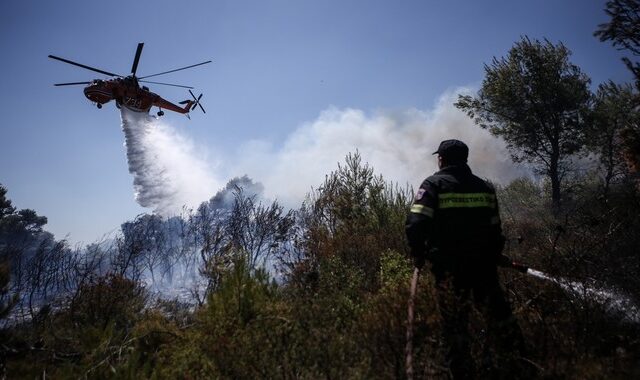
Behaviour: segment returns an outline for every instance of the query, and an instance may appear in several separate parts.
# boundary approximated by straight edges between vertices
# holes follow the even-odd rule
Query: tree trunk
[[[560,190],[560,177],[558,169],[559,163],[559,154],[556,150],[552,154],[550,163],[549,174],[550,179],[551,183],[552,203],[552,210],[555,216],[560,210],[561,191]]]

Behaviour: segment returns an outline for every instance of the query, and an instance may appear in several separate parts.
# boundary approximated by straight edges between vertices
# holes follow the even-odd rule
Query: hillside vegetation
[[[107,251],[95,246],[81,253],[70,249],[25,221],[28,212],[14,211],[2,217],[3,256],[13,269],[5,267],[3,293],[3,309],[21,310],[26,316],[9,321],[1,331],[3,363],[7,378],[80,378],[402,378],[404,374],[404,337],[411,264],[408,260],[403,225],[412,196],[407,190],[385,182],[354,153],[296,210],[285,213],[278,204],[263,205],[236,187],[230,207],[213,209],[212,202],[177,220],[164,221],[145,215],[123,226],[123,233]],[[574,185],[562,215],[553,216],[546,186],[525,178],[499,189],[505,230],[509,240],[506,254],[547,273],[618,290],[638,299],[639,198],[636,188],[625,182],[611,187],[605,200],[599,183],[586,178]],[[542,378],[628,378],[640,375],[639,325],[606,304],[567,292],[555,284],[504,269],[501,278],[526,338],[527,358],[495,358],[489,365],[482,363],[487,373],[510,373],[516,378],[524,363]],[[418,378],[446,378],[449,372],[443,358],[440,320],[432,278],[427,273],[421,279],[416,313],[415,366]],[[159,299],[141,282],[152,270],[157,276],[181,262],[193,260],[199,275],[207,283],[190,297]],[[483,320],[479,313],[468,326],[478,352],[491,343],[483,333]],[[23,248],[6,240],[20,235]]]

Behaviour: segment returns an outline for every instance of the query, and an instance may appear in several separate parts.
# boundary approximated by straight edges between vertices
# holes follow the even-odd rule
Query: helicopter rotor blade
[[[135,56],[132,67],[131,72],[131,73],[134,77],[137,70],[138,65],[141,54],[144,44],[145,43],[139,43],[136,51]]]
[[[202,93],[198,96],[197,101],[197,103],[200,108],[203,112],[203,113],[207,113],[206,112],[201,103],[200,104],[200,99],[201,99],[203,95]]]
[[[51,55],[47,56],[52,59],[58,60],[63,62],[83,68],[89,70],[103,74],[110,76],[114,76],[121,77],[123,76],[117,74],[98,69],[72,61],[66,59]]]
[[[195,87],[181,85],[166,83],[150,81],[143,80],[139,80],[139,82],[156,84],[170,86],[185,88],[189,89],[193,89]]]
[[[194,93],[190,90],[189,91],[189,92],[195,101],[197,101],[197,99]]]
[[[71,82],[69,83],[62,83],[54,84],[54,86],[63,86],[78,85],[85,84],[89,84],[92,82]]]
[[[210,59],[209,61],[203,62],[196,64],[180,68],[155,74],[141,77],[138,79],[143,79],[152,77],[166,74],[178,71],[183,70],[202,65],[207,64],[212,62]]]

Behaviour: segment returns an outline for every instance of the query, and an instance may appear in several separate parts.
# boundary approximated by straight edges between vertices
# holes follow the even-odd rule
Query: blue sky
[[[2,75],[0,142],[0,182],[9,189],[9,196],[19,208],[32,208],[49,218],[48,229],[61,238],[69,234],[72,241],[92,241],[146,210],[136,204],[126,159],[119,113],[111,102],[99,111],[82,95],[82,86],[57,88],[52,83],[92,80],[102,75],[48,59],[50,53],[105,70],[128,74],[138,41],[145,44],[137,74],[150,74],[212,59],[212,64],[153,79],[194,86],[204,94],[203,102],[208,114],[195,113],[191,120],[168,112],[164,119],[196,145],[198,151],[229,166],[248,150],[256,140],[276,151],[301,127],[317,120],[326,109],[353,109],[368,113],[433,109],[443,93],[459,87],[478,87],[483,78],[483,65],[505,54],[522,35],[564,43],[573,53],[572,60],[592,78],[594,85],[610,79],[621,83],[631,79],[620,59],[621,53],[591,35],[600,23],[605,22],[604,1],[587,0],[495,1],[292,1],[120,1],[100,2],[78,1],[11,1],[0,4],[0,71]],[[188,98],[183,89],[151,85],[153,91],[174,102]],[[225,178],[243,173],[222,170]],[[322,175],[309,187],[323,182]]]

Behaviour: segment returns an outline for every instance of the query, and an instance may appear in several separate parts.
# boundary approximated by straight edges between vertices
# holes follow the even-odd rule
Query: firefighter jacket
[[[453,265],[462,261],[495,265],[500,258],[504,243],[495,190],[491,184],[474,175],[466,164],[447,166],[423,181],[416,195],[406,222],[406,231],[412,254],[416,257],[423,257],[435,263]]]

